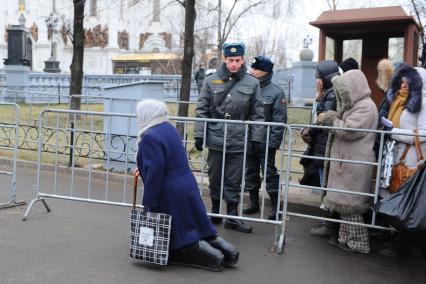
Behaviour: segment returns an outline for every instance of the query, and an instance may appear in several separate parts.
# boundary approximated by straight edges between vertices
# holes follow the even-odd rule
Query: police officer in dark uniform
[[[205,78],[198,100],[195,112],[197,118],[207,118],[237,120],[264,121],[264,113],[262,104],[260,100],[260,89],[258,80],[248,73],[243,58],[245,47],[243,43],[225,43],[223,47],[224,61],[215,73]],[[224,168],[223,196],[227,205],[227,214],[237,216],[237,209],[240,199],[246,129],[244,124],[227,123],[226,148],[225,157],[223,150],[225,123],[207,123],[206,136],[204,142],[204,123],[197,122],[194,129],[195,147],[201,151],[204,145],[209,148],[208,159],[208,169],[210,193],[212,204],[212,213],[219,213],[222,173],[222,168]],[[249,147],[260,149],[264,136],[264,126],[250,125],[248,135]],[[250,233],[252,228],[240,221],[227,219],[224,226],[241,232]],[[212,223],[221,223],[221,218],[212,218]],[[224,165],[222,161],[224,155],[225,160]]]
[[[197,86],[198,93],[200,94],[203,82],[206,75],[206,74],[203,63],[202,65],[201,63],[199,66],[199,68],[196,72],[194,78],[196,82]]]
[[[278,199],[279,185],[279,177],[275,163],[276,150],[280,147],[283,137],[284,127],[271,126],[269,134],[269,144],[266,146],[266,137],[260,151],[251,148],[247,156],[246,167],[245,191],[248,191],[250,195],[250,203],[248,207],[243,210],[244,214],[251,214],[259,212],[259,190],[261,185],[260,168],[264,174],[266,150],[268,150],[267,164],[266,169],[266,189],[271,201],[271,211],[268,217],[271,221],[276,218],[276,212]],[[251,74],[259,80],[261,89],[261,99],[263,103],[266,122],[270,122],[287,123],[287,110],[285,98],[283,90],[278,86],[271,82],[274,64],[267,56],[256,56],[253,60],[251,66]]]

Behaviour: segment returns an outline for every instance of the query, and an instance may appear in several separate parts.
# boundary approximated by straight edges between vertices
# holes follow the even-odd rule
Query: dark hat
[[[240,42],[236,43],[224,43],[223,48],[223,53],[225,57],[239,56],[243,56],[245,53],[245,44]]]
[[[265,56],[256,56],[253,60],[251,65],[251,69],[252,68],[266,72],[271,73],[273,70],[274,64],[271,60],[271,59]]]
[[[350,57],[346,59],[339,64],[340,68],[344,71],[342,72],[347,72],[347,71],[355,69],[359,69],[359,66],[357,61],[351,57]]]
[[[317,79],[321,79],[323,82],[324,89],[327,89],[333,86],[331,80],[335,75],[339,75],[339,68],[338,64],[334,61],[330,60],[325,60],[318,63],[315,68],[314,74]]]

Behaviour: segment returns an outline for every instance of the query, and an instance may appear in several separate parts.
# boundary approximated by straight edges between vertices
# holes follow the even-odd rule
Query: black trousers
[[[247,156],[246,165],[245,191],[259,191],[261,184],[260,170],[264,175],[265,171],[265,152],[263,151],[260,153],[256,153],[248,152]],[[268,150],[268,157],[266,170],[266,191],[269,193],[277,193],[279,188],[279,174],[277,173],[277,169],[275,165],[275,161],[276,149],[270,148]]]
[[[224,173],[223,196],[227,204],[238,204],[240,200],[240,196],[243,165],[243,153],[225,153],[225,164],[222,166],[223,153],[222,151],[217,151],[209,149],[209,152],[207,160],[208,164],[208,172],[210,188],[210,195],[212,200],[220,200],[221,184],[222,167],[224,168]]]

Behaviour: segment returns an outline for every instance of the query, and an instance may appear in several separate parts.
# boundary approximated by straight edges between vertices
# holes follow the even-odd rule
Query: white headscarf
[[[151,127],[167,121],[168,109],[164,102],[159,101],[151,99],[145,99],[137,103],[136,107],[137,123],[140,129],[137,136],[137,145],[138,145],[144,132],[148,130]]]

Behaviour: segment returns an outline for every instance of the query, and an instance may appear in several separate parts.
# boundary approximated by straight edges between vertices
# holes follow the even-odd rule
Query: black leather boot
[[[273,192],[269,193],[271,204],[271,210],[268,216],[268,219],[271,220],[276,220],[276,213],[278,198],[278,193],[276,192]],[[282,214],[279,214],[278,219],[280,219],[282,218]]]
[[[240,232],[247,233],[251,233],[252,231],[252,227],[247,225],[243,222],[238,220],[232,219],[226,219],[224,227],[228,229],[232,229]],[[238,216],[237,205],[235,204],[228,204],[227,207],[227,214],[230,215],[234,216]]]
[[[224,265],[228,267],[234,265],[238,262],[239,258],[239,252],[232,244],[228,242],[223,238],[221,236],[217,235],[218,236],[211,237],[206,239],[207,242],[215,248],[221,251],[224,255]]]
[[[207,241],[203,240],[199,240],[193,244],[177,250],[171,250],[169,256],[169,263],[172,264],[193,267],[204,269],[211,271],[220,271],[223,269],[224,261],[224,257],[223,253],[219,250],[210,245]]]
[[[212,199],[212,213],[218,214],[219,213],[220,205],[220,200],[216,200]],[[218,217],[210,217],[211,222],[214,224],[218,224],[222,223],[222,218]]]
[[[253,214],[259,212],[259,192],[256,188],[256,190],[250,190],[249,192],[250,198],[250,202],[249,206],[243,209],[243,213],[246,214]]]

